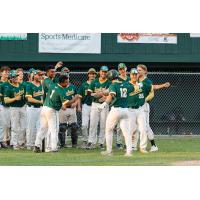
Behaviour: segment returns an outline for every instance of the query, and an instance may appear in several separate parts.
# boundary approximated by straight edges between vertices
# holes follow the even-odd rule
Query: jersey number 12
[[[127,88],[120,88],[121,98],[126,98],[127,96]]]

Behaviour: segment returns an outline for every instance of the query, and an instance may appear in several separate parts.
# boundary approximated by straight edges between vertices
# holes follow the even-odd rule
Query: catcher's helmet
[[[118,78],[119,76],[118,71],[113,69],[113,70],[108,71],[107,76],[108,80],[112,81],[113,80]]]

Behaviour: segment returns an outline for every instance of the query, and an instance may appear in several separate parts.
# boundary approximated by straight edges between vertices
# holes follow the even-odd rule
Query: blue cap
[[[100,71],[108,71],[108,67],[106,66],[102,66],[100,69]]]
[[[130,72],[130,74],[138,74],[138,72],[136,68],[132,68]]]

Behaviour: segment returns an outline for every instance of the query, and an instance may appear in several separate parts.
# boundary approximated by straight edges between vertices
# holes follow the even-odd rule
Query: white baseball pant
[[[11,129],[10,131],[11,126],[11,122],[10,111],[10,107],[8,107],[2,106],[1,109],[1,114],[3,117],[1,118],[2,122],[3,134],[3,142],[5,143],[10,140],[11,136]]]
[[[36,108],[32,106],[27,106],[27,110],[26,108],[27,114],[27,121],[26,138],[26,146],[29,147],[34,147],[35,142],[36,138],[37,131],[39,130],[40,118],[41,108]]]
[[[108,115],[106,122],[106,135],[105,133],[106,141],[106,147],[108,152],[111,153],[112,151],[113,133],[115,126],[116,126],[118,122],[119,124],[125,139],[126,148],[126,152],[129,153],[131,153],[132,149],[132,144],[131,139],[132,141],[132,135],[130,131],[129,113],[127,108],[118,108],[112,107],[111,110]]]
[[[120,127],[120,123],[118,123],[116,129],[116,144],[122,144],[122,131]]]
[[[143,107],[141,107],[137,109],[133,109],[129,108],[130,125],[130,129],[132,134],[134,134],[134,132],[135,134],[137,127],[140,133],[140,149],[146,149],[147,145],[147,133],[146,124],[145,115]],[[134,138],[137,138],[133,135],[133,137],[134,137],[132,141],[134,145]]]
[[[0,105],[0,120],[1,118],[0,123],[0,142],[3,142],[4,135],[3,122],[3,117],[2,113],[3,107],[4,106]]]
[[[86,142],[88,141],[88,131],[90,119],[91,107],[91,106],[86,105],[88,104],[83,104],[82,107],[82,131],[83,141]]]
[[[100,123],[100,130],[98,138],[98,142],[100,144],[104,144],[105,140],[105,129],[106,119],[109,111],[109,107],[104,108],[101,112],[98,111],[98,107],[102,104],[93,102],[91,107],[90,120],[90,124],[89,135],[88,142],[94,144],[96,144],[97,142],[97,133],[98,123]]]
[[[21,146],[25,141],[24,142],[24,138],[26,130],[26,110],[25,106],[23,107],[10,107],[11,125],[11,144],[15,147]]]
[[[50,142],[51,150],[53,151],[57,150],[58,137],[59,125],[59,111],[57,111],[54,109],[50,108],[46,106],[43,106],[41,110],[40,119],[40,127],[38,132],[37,133],[36,137],[35,146],[40,147],[41,149],[42,145],[42,140],[46,137],[48,132],[50,132]]]

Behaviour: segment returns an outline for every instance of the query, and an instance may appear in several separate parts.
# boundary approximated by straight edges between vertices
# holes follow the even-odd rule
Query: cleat
[[[31,146],[27,146],[27,150],[33,150],[33,148]]]
[[[102,151],[101,154],[103,156],[112,156],[113,155],[112,152],[104,151]]]
[[[18,146],[13,146],[13,150],[20,150],[20,147]]]
[[[86,149],[87,145],[87,142],[85,141],[83,141],[83,144],[81,146],[82,149]]]
[[[39,147],[35,146],[33,152],[37,153],[41,153],[41,151]]]
[[[105,149],[103,145],[104,144],[99,144],[99,149],[104,150]]]
[[[87,151],[88,150],[94,149],[94,145],[92,143],[88,143],[86,147]]]
[[[140,149],[140,152],[143,154],[147,154],[149,152],[145,149]]]
[[[0,148],[8,148],[7,145],[5,145],[2,141],[0,144]]]
[[[154,145],[153,145],[150,150],[150,152],[154,152],[158,151],[158,147]]]
[[[45,153],[47,153],[51,152],[51,148],[46,148],[45,151]]]
[[[74,144],[73,143],[72,148],[77,148],[77,146],[78,145]]]
[[[119,143],[116,143],[116,149],[121,150],[123,149],[123,145]]]
[[[124,156],[127,157],[132,157],[132,153],[125,153]]]
[[[133,145],[132,150],[133,151],[137,151],[137,147],[134,147]]]
[[[51,151],[53,153],[57,153],[59,151],[56,149]]]

